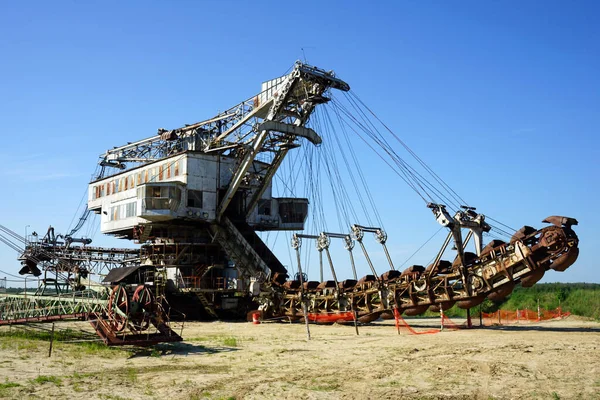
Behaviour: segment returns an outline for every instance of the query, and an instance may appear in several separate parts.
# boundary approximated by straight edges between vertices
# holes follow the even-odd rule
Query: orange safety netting
[[[534,310],[526,309],[513,311],[499,310],[493,313],[482,313],[482,318],[483,324],[487,326],[493,325],[512,324],[510,323],[536,322],[557,319],[561,319],[569,316],[570,312],[562,312],[562,310],[559,306],[556,310],[550,310],[540,309]]]
[[[460,325],[455,324],[450,318],[443,314],[442,315],[440,328],[431,329],[425,330],[421,330],[417,331],[406,322],[402,317],[398,310],[399,309],[394,309],[394,315],[396,324],[396,328],[398,332],[402,329],[412,334],[418,335],[423,334],[432,334],[441,332],[441,325],[444,329],[453,330],[465,328],[464,324]]]
[[[354,312],[337,312],[335,313],[308,313],[308,318],[309,322],[318,323],[325,323],[348,322],[354,320]]]

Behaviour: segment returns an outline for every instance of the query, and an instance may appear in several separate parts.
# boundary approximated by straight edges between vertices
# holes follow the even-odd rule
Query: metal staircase
[[[210,302],[209,301],[206,297],[204,293],[198,292],[196,292],[197,296],[206,312],[212,317],[216,319],[218,319],[219,318],[217,314],[214,309],[214,304]]]
[[[220,244],[230,258],[234,261],[240,272],[250,278],[255,278],[259,277],[265,279],[270,275],[271,270],[265,262],[243,235],[231,221],[228,217],[223,216],[220,225],[213,225],[211,228],[214,235],[214,239]]]

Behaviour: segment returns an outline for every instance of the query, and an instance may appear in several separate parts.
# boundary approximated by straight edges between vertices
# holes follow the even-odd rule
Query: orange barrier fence
[[[537,322],[555,319],[561,319],[569,316],[571,314],[567,312],[562,312],[562,310],[559,306],[559,308],[552,310],[539,309],[535,310],[526,309],[513,311],[499,310],[493,313],[482,313],[482,321],[485,326],[519,323],[528,323]]]
[[[462,325],[457,325],[449,318],[444,314],[442,314],[441,323],[440,328],[421,330],[417,331],[406,322],[397,309],[394,309],[394,316],[396,324],[396,328],[399,334],[402,330],[411,334],[417,335],[424,334],[433,334],[441,332],[441,326],[443,326],[443,329],[454,330],[466,328],[466,323]]]
[[[341,323],[346,322],[353,321],[355,317],[353,312],[337,312],[333,313],[308,313],[307,317],[308,317],[309,322],[316,323],[321,323],[325,324],[334,323]]]

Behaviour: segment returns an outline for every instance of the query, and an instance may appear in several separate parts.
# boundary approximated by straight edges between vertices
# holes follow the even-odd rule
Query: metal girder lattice
[[[4,294],[0,295],[0,325],[4,325],[67,319],[81,318],[85,317],[91,313],[100,313],[106,308],[107,300],[100,293],[90,290],[83,291],[50,296],[35,296],[23,294]]]
[[[29,242],[26,246],[25,250],[19,258],[26,269],[21,272],[26,273],[31,272],[34,267],[42,270],[49,271],[73,273],[82,273],[104,275],[114,268],[127,266],[139,262],[139,249],[124,249],[82,246],[68,246],[60,243],[52,244],[41,242]]]

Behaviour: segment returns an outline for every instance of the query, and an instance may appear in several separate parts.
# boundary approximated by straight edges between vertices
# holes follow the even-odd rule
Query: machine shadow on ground
[[[152,357],[175,356],[175,355],[186,356],[200,354],[212,354],[237,351],[237,348],[217,346],[208,346],[182,342],[176,343],[162,343],[151,347],[134,349],[132,355],[127,358],[131,359],[141,357]]]

